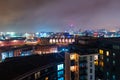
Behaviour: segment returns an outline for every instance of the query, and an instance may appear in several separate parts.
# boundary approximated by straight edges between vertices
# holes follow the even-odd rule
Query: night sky
[[[63,31],[68,30],[71,28],[73,28],[73,30],[84,29],[100,29],[102,28],[107,29],[107,30],[120,28],[120,0],[0,0],[0,31],[4,32],[6,31],[25,32],[29,32],[52,31]],[[72,25],[72,27],[69,26]]]

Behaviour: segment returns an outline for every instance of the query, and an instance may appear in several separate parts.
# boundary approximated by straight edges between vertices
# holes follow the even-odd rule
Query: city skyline
[[[11,31],[20,32],[36,32],[45,31],[50,32],[48,31],[58,32],[62,31],[69,30],[71,24],[73,25],[74,29],[74,30],[83,29],[109,29],[118,29],[120,25],[119,20],[120,22],[120,18],[119,14],[120,12],[119,7],[120,9],[119,3],[120,1],[116,0],[93,0],[89,1],[89,0],[51,0],[52,1],[48,0],[1,0],[0,3],[0,11],[1,9],[0,16],[0,31],[3,32]]]

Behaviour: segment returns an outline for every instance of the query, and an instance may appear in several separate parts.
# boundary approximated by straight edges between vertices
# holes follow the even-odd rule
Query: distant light
[[[15,35],[15,32],[6,32],[6,34],[9,34],[11,36]]]
[[[9,39],[9,37],[5,37],[5,39]]]
[[[62,39],[63,44],[64,43],[64,39]]]
[[[70,36],[66,36],[69,38],[70,38]]]
[[[75,39],[72,39],[72,42],[75,42]]]
[[[15,35],[15,32],[10,32],[10,34],[11,36]]]
[[[70,51],[68,49],[64,48],[63,47],[62,51],[65,52]]]
[[[39,32],[37,32],[36,35],[39,35]]]
[[[66,40],[64,41],[68,43],[68,39],[64,39]]]
[[[69,39],[69,43],[71,43],[71,39]]]
[[[55,39],[53,39],[53,43],[55,43]]]
[[[10,32],[6,32],[6,34],[10,34]]]
[[[13,40],[12,42],[17,42],[17,40]]]
[[[56,39],[56,43],[58,43],[58,39]]]
[[[46,33],[40,33],[40,37],[47,37],[50,36]]]
[[[0,44],[4,42],[0,41]]]
[[[61,39],[59,39],[60,44],[61,43]]]
[[[63,52],[65,49],[62,49]]]
[[[116,32],[116,30],[112,29],[114,30],[110,30],[110,32]]]
[[[52,43],[53,42],[51,38],[49,42]]]

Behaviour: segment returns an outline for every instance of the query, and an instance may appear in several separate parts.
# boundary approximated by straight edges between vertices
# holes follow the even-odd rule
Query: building
[[[107,80],[120,80],[120,67],[119,69],[120,65],[120,58],[119,60],[120,52],[120,40],[119,42],[120,38],[110,38],[112,39],[108,39],[100,40],[99,43],[99,48],[98,53],[99,51],[98,67],[98,75],[99,73],[98,77],[97,75],[98,79]]]
[[[64,62],[64,58],[61,57],[62,56],[64,57],[64,53],[60,53],[60,54],[58,53],[54,54],[50,53],[52,54],[35,55],[28,56],[16,57],[12,58],[8,58],[3,62],[0,64],[0,79],[7,80],[64,80],[64,72],[65,74],[64,66],[65,68]]]
[[[97,40],[96,38],[86,37],[82,37],[80,38],[74,43],[68,46],[71,46],[69,47],[71,55],[70,53],[71,64],[71,68],[70,66],[71,70],[71,79],[74,80],[96,80],[95,77],[96,76],[95,73],[96,65],[95,65],[97,58],[98,54],[97,51],[97,47],[95,46],[97,46],[96,42],[97,44]]]

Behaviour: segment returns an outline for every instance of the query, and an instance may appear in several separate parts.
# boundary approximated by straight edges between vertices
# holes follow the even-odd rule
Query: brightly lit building
[[[79,68],[78,67],[79,71],[78,69],[79,76],[79,80],[96,80],[95,78],[96,74],[95,76],[95,71],[98,60],[98,55],[97,51],[98,47],[97,49],[98,44],[97,42],[97,38],[87,37],[81,37],[74,43],[69,45],[70,47],[70,52],[75,54],[74,55],[72,58],[71,56],[71,64],[74,65],[77,63]],[[77,60],[76,61],[72,59],[75,55],[76,55],[76,59],[79,59]],[[74,77],[76,76],[73,76],[72,78],[72,80],[76,80],[77,79],[73,78]],[[74,67],[76,66],[72,67],[72,69],[76,68]],[[73,71],[72,74],[74,74]]]
[[[97,56],[96,58],[97,54],[84,55],[80,55],[75,53],[71,53],[73,54],[70,54],[71,66],[70,68],[71,72],[71,79],[74,80],[95,80],[95,64],[94,63],[97,58]]]
[[[34,53],[35,54],[44,54],[57,53],[58,52],[58,48],[57,45],[43,45],[41,46],[36,46]]]
[[[2,36],[6,39],[8,39],[18,37],[25,37],[23,35],[25,34],[23,33],[11,32],[7,32],[2,34],[5,34]]]
[[[76,41],[75,40],[74,38],[51,38],[49,41],[50,44],[70,44]]]

